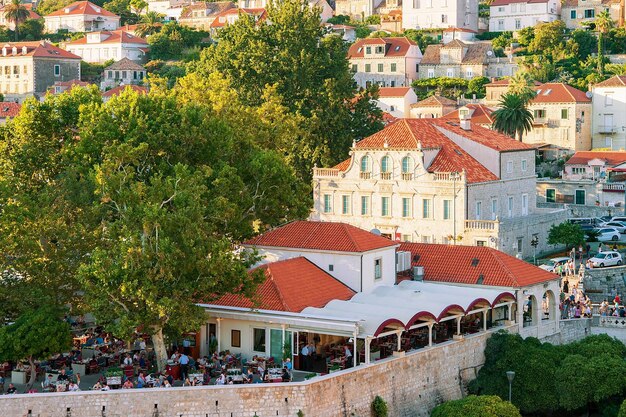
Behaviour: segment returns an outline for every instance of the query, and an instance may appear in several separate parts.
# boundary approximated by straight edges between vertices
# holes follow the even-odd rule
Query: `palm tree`
[[[30,14],[29,10],[21,3],[21,0],[11,0],[11,3],[4,8],[5,16],[6,20],[14,22],[15,26],[15,41],[19,40],[18,39],[18,25],[24,21],[29,18]]]
[[[532,128],[533,115],[526,107],[527,101],[519,95],[511,93],[507,93],[502,96],[499,104],[500,108],[492,113],[493,120],[493,128],[499,132],[518,139],[522,142],[522,136]]]
[[[153,11],[149,11],[141,18],[140,23],[135,31],[138,36],[143,37],[156,33],[160,30],[161,26],[162,19],[162,15],[158,13]]]
[[[612,28],[614,23],[607,9],[596,15],[596,18],[594,22],[596,30],[598,33],[598,71],[601,76],[604,75],[604,60],[603,47],[604,35]]]
[[[510,77],[509,82],[509,86],[507,92],[508,93],[517,95],[524,99],[526,103],[537,95],[533,89],[534,85],[534,81],[532,77],[529,72],[523,71],[517,71],[514,76]]]

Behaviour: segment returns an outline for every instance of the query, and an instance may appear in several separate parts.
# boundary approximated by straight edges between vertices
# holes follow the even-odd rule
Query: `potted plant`
[[[121,381],[124,373],[123,372],[120,368],[112,368],[107,370],[105,374],[107,382],[107,385],[121,385]]]
[[[337,372],[341,370],[341,366],[336,364],[329,367],[329,373],[332,373]]]

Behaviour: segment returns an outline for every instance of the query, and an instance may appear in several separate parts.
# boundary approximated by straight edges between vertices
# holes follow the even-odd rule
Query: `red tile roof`
[[[116,17],[120,17],[107,10],[88,1],[78,1],[64,7],[45,16],[53,16],[80,15],[92,15],[99,16]],[[69,12],[65,13],[67,9]]]
[[[411,89],[411,87],[382,87],[380,88],[379,89],[379,96],[382,97],[404,97]]]
[[[484,86],[508,86],[510,82],[510,78],[505,78],[497,80],[496,80],[489,83]],[[535,86],[539,86],[543,85],[542,83],[537,81],[533,81],[533,82]]]
[[[453,27],[448,27],[450,28],[446,28],[443,32],[459,32],[474,33],[478,33],[474,30],[470,30],[472,29]]]
[[[351,162],[351,158],[349,158],[345,160],[334,166],[333,169],[337,169],[340,171],[344,171],[349,167]]]
[[[147,94],[148,92],[148,88],[146,87],[134,85],[121,85],[116,87],[115,87],[103,93],[102,96],[103,97],[109,98],[120,94],[128,88],[137,92],[141,94]]]
[[[92,85],[88,82],[83,81],[75,79],[73,80],[57,82],[54,83],[53,87],[56,86],[69,87],[78,86],[85,87],[90,85]]]
[[[587,165],[590,160],[597,159],[604,160],[609,165],[615,165],[620,164],[626,162],[626,151],[579,151],[574,154],[566,163],[568,165]]]
[[[299,221],[295,221],[266,232],[245,242],[243,245],[267,247],[274,247],[317,250],[359,253],[389,247],[394,247],[396,243],[386,238],[374,234],[370,232],[344,223],[331,222]]]
[[[13,102],[0,102],[0,118],[4,119],[8,118],[12,118],[18,115],[21,109],[21,104]]]
[[[362,149],[383,149],[387,148],[416,149],[420,146],[424,148],[439,149],[439,152],[427,170],[431,172],[460,172],[465,170],[468,183],[474,183],[498,180],[498,177],[459,146],[454,143],[440,128],[452,132],[500,152],[510,151],[529,150],[534,148],[508,137],[473,124],[471,130],[463,130],[458,125],[458,121],[438,119],[401,119],[396,122],[387,126],[382,130],[358,142],[355,147]]]
[[[493,120],[491,116],[493,110],[481,104],[468,104],[465,106],[473,111],[470,118],[470,122],[484,125],[489,125],[493,124]],[[451,112],[445,115],[440,119],[451,120],[459,120],[459,109]]]
[[[604,81],[594,85],[593,87],[619,87],[626,86],[626,75],[616,75]]]
[[[531,104],[550,103],[591,103],[591,99],[586,96],[585,92],[582,91],[563,83],[546,83],[542,85],[534,88],[537,92],[536,96],[532,99]]]
[[[409,243],[402,243],[397,250],[411,252],[413,266],[424,266],[424,281],[430,281],[476,285],[480,282],[486,286],[493,286],[519,288],[560,279],[557,275],[549,272],[492,248],[473,246]]]
[[[411,46],[417,45],[416,43],[405,37],[394,37],[392,38],[372,38],[360,39],[350,46],[348,53],[348,58],[353,58],[364,57],[365,51],[364,52],[365,46],[374,46],[385,45],[385,57],[400,56],[406,56]]]
[[[95,43],[89,42],[87,40],[88,35],[66,44],[68,45],[97,44],[129,43],[134,44],[147,44],[147,40],[131,33],[123,29],[119,29],[117,30],[111,31],[91,32],[90,35],[99,34],[106,36],[106,38],[100,41]]]
[[[180,18],[183,19],[193,19],[193,10],[203,10],[206,12],[206,16],[199,17],[201,18],[211,18],[224,11],[230,9],[236,8],[235,2],[227,1],[222,1],[218,2],[198,2],[190,4],[182,10]],[[195,19],[199,19],[196,16]]]
[[[456,106],[458,102],[436,94],[427,98],[416,103],[411,105],[412,108],[427,107],[453,106]]]
[[[255,296],[250,299],[238,294],[228,294],[210,303],[218,305],[245,308],[293,312],[297,313],[308,307],[322,308],[333,299],[348,300],[355,295],[354,291],[303,257],[297,257],[260,266],[256,269],[264,270],[265,280],[257,288]]]
[[[82,58],[70,52],[55,46],[45,41],[29,41],[27,42],[7,42],[3,44],[0,44],[0,48],[7,47],[7,58],[13,57],[12,52],[13,47],[17,47],[17,55],[22,56],[31,56],[39,58],[74,59],[82,59]],[[26,54],[21,53],[24,46],[26,49]],[[4,57],[0,55],[0,60]]]

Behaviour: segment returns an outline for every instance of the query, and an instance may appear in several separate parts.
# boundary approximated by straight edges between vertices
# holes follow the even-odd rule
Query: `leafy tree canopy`
[[[568,247],[575,246],[584,243],[584,232],[579,225],[568,222],[564,222],[557,225],[552,225],[549,231],[548,238],[548,243],[552,245],[564,244]]]
[[[448,401],[436,407],[432,412],[431,417],[522,417],[519,411],[514,405],[503,400],[499,397],[494,395],[477,396],[473,395],[468,396],[459,400]]]

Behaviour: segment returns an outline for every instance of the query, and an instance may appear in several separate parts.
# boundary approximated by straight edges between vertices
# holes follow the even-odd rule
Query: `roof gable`
[[[268,231],[245,242],[244,245],[252,246],[273,247],[343,252],[360,253],[378,249],[397,246],[395,242],[359,228],[343,223],[331,222],[295,221]]]
[[[412,105],[412,107],[433,107],[452,106],[456,106],[457,102],[442,96],[436,94],[431,96]]]
[[[563,83],[546,83],[542,85],[534,88],[537,92],[537,93],[531,102],[532,104],[547,103],[591,103],[591,99],[585,95],[586,93]]]
[[[417,44],[405,37],[393,37],[391,38],[372,38],[360,39],[350,46],[348,53],[348,58],[359,58],[365,56],[365,48],[368,46],[379,46],[384,45],[385,47],[384,57],[403,56],[407,56],[411,46],[416,46]]]
[[[616,75],[604,81],[594,85],[593,87],[619,87],[626,86],[626,75]]]
[[[590,161],[595,160],[600,160],[605,161],[607,165],[615,165],[620,164],[626,161],[626,151],[610,151],[606,152],[600,151],[579,151],[574,154],[566,163],[566,165],[587,165]]]
[[[118,18],[120,17],[111,12],[88,1],[78,1],[73,3],[51,13],[45,16],[47,17],[73,15],[85,15],[104,16],[112,18]]]
[[[407,95],[412,88],[410,87],[382,87],[380,88],[379,89],[379,97],[403,97]]]
[[[424,266],[424,280],[442,282],[475,285],[493,286],[517,288],[543,283],[559,279],[556,275],[492,248],[473,246],[411,243],[402,243],[398,250],[411,252],[413,266]]]

